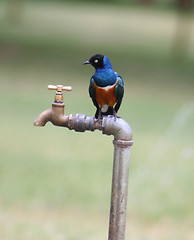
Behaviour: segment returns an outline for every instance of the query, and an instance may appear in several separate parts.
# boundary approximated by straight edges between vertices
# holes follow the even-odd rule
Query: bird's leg
[[[98,116],[97,120],[98,118],[98,120],[102,119],[102,116],[101,107],[99,107]]]
[[[98,106],[95,114],[95,118],[97,119],[98,122],[101,118],[102,120],[102,117],[101,108],[99,107]]]
[[[119,118],[117,115],[117,113],[115,109],[113,109],[113,114],[115,122],[117,118],[118,117]]]
[[[95,118],[98,119],[99,112],[99,108],[98,106],[95,114]]]

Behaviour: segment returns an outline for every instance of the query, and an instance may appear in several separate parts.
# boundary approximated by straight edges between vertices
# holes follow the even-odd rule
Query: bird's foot
[[[102,121],[103,117],[102,116],[97,118],[96,119],[97,123],[98,122]]]

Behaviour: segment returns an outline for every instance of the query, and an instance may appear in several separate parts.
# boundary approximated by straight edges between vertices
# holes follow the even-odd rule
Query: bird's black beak
[[[91,64],[90,63],[89,61],[85,61],[83,64],[83,65],[87,64]]]

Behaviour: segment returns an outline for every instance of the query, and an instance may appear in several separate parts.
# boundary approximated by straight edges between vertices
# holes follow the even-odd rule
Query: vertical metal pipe
[[[113,141],[114,145],[114,155],[113,172],[112,183],[111,206],[110,210],[109,231],[109,235],[108,239],[111,240],[124,240],[125,238],[125,233],[126,217],[127,207],[128,185],[129,168],[130,152],[130,146],[132,145],[132,141],[119,140],[115,140]]]

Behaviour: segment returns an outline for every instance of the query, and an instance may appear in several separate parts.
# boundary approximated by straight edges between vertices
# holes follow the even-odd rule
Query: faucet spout
[[[64,106],[66,106],[62,103],[55,103],[55,101],[52,105],[52,108],[46,110],[40,114],[37,118],[34,123],[34,126],[45,126],[48,121],[50,121],[53,125],[67,127],[68,125],[68,116],[64,115]]]
[[[51,108],[49,109],[48,109],[41,113],[37,118],[34,123],[34,126],[45,126],[48,121],[50,121],[53,114],[52,108]]]

